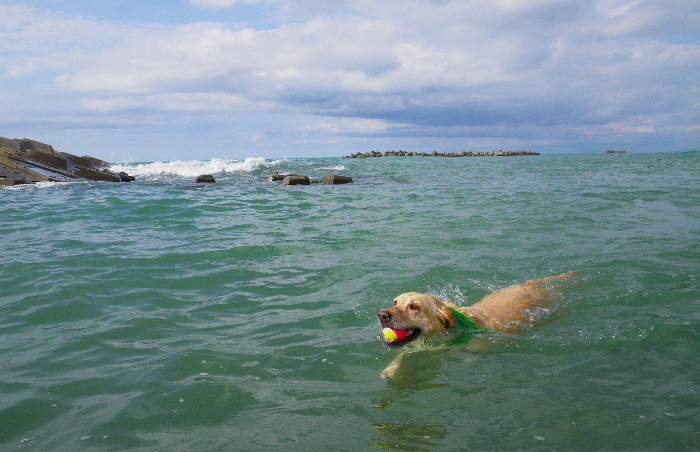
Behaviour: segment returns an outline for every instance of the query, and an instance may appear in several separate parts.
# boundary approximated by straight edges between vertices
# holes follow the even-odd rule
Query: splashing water
[[[207,161],[201,161],[197,160],[187,161],[156,162],[146,163],[123,163],[112,165],[110,169],[116,172],[124,171],[131,175],[138,177],[150,177],[155,178],[162,175],[174,175],[191,178],[203,174],[216,174],[238,172],[249,172],[258,169],[273,166],[280,161],[268,161],[261,157],[248,157],[242,161],[238,160],[227,160],[215,158]]]

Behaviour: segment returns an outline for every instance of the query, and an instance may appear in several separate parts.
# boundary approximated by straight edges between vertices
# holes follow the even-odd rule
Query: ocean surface
[[[697,451],[700,447],[700,157],[698,152],[645,154],[594,154],[459,158],[415,157],[221,160],[113,165],[137,177],[135,183],[50,183],[0,189],[0,452],[9,451],[439,451]],[[478,354],[458,345],[409,354],[394,380],[380,380],[380,372],[400,352],[383,347],[376,314],[402,292],[423,291],[464,306],[475,302],[493,290],[572,270],[580,272],[540,324],[516,334],[488,336],[492,350]],[[326,172],[353,176],[353,185],[282,186],[266,179],[273,170],[321,179]],[[203,173],[213,174],[218,183],[195,189],[192,178]]]

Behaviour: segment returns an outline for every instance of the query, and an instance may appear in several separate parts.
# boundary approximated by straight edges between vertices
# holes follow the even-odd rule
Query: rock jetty
[[[383,153],[374,151],[372,152],[351,154],[342,158],[363,158],[401,156],[424,156],[447,157],[470,157],[493,156],[515,156],[536,155],[540,155],[539,153],[530,151],[508,151],[498,150],[500,151],[482,152],[466,152],[440,153],[436,152],[428,153],[415,152],[395,151],[390,151]]]
[[[0,137],[0,186],[7,186],[30,183],[43,182],[96,181],[123,182],[133,181],[135,178],[123,172],[115,173],[109,170],[109,163],[99,159],[87,156],[78,156],[67,153],[55,151],[51,145],[28,139],[12,139]]]

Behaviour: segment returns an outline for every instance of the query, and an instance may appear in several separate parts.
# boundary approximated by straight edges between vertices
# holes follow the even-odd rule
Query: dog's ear
[[[457,325],[453,314],[449,308],[445,304],[438,309],[438,314],[446,329],[447,328],[453,328]]]

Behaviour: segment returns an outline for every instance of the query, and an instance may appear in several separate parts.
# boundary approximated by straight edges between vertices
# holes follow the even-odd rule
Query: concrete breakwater
[[[434,152],[430,153],[395,151],[390,151],[382,153],[374,151],[372,152],[351,154],[342,158],[367,158],[378,157],[401,156],[424,156],[447,157],[469,157],[492,156],[513,156],[536,155],[540,155],[539,153],[530,151],[508,151],[498,150],[500,151],[480,152],[464,152],[442,153]]]
[[[352,177],[348,176],[333,174],[326,174],[323,178],[323,180],[311,180],[307,175],[287,175],[275,170],[268,178],[269,181],[279,181],[283,185],[310,185],[313,183],[321,183],[325,185],[337,185],[353,183]]]
[[[125,182],[133,181],[135,178],[123,172],[115,173],[109,170],[109,163],[93,157],[72,155],[68,153],[55,151],[51,145],[28,139],[12,139],[0,137],[0,186],[9,186],[28,183],[45,182],[94,181]]]

